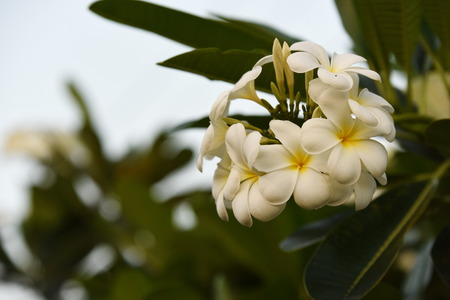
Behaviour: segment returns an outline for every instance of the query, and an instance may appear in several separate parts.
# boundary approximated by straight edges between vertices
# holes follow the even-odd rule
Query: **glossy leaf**
[[[410,67],[412,56],[420,27],[420,20],[421,16],[420,1],[416,0],[393,0],[389,1],[381,0],[358,1],[350,0],[336,0],[336,3],[348,33],[351,35],[355,43],[365,54],[376,62],[379,68],[387,69],[389,60],[389,52],[394,53],[398,61],[407,69]]]
[[[440,46],[438,50],[439,55],[442,57],[442,61],[447,70],[450,70],[450,1],[432,0],[426,0],[428,1],[423,1],[424,13],[427,22],[430,26],[433,31],[438,37]]]
[[[250,51],[237,49],[225,51],[215,48],[207,48],[205,49],[197,49],[171,58],[159,64],[163,66],[169,67],[201,75],[214,80],[220,80],[232,83],[236,83],[244,73],[250,70],[258,60],[268,54],[263,51],[257,50]],[[257,79],[255,83],[256,89],[266,92],[271,93],[270,83],[275,82],[275,73],[272,64],[268,64],[263,67],[263,72]],[[298,79],[294,88],[304,96],[305,92],[303,74],[298,74]]]
[[[438,149],[441,153],[447,157],[450,157],[450,119],[442,119],[434,122],[429,125],[426,130],[426,139],[428,144]]]
[[[215,48],[207,48],[205,49],[198,49],[173,57],[159,64],[163,66],[169,67],[185,71],[204,76],[210,79],[216,80],[220,80],[232,83],[236,83],[244,73],[250,70],[259,59],[268,54],[262,51],[229,50],[225,51]],[[270,89],[269,83],[258,87],[266,91]],[[276,78],[273,71],[272,71],[269,77],[272,81]]]
[[[91,10],[99,15],[111,20],[149,31],[186,45],[196,48],[214,47],[219,48],[224,50],[229,49],[263,49],[270,51],[272,47],[273,41],[276,36],[271,34],[267,31],[262,34],[261,31],[248,30],[247,28],[242,28],[234,24],[218,20],[208,19],[199,17],[186,13],[150,3],[139,1],[120,0],[110,1],[97,1],[89,7]]]
[[[229,18],[221,16],[217,16],[221,19],[229,23],[237,26],[243,30],[247,30],[250,32],[257,33],[261,36],[266,36],[268,40],[272,39],[273,42],[274,37],[277,37],[281,43],[286,42],[290,45],[296,42],[300,42],[300,39],[290,36],[278,30],[267,25]]]
[[[415,184],[399,187],[384,194],[367,208],[340,223],[330,234],[321,245],[307,267],[305,279],[308,290],[312,297],[318,299],[359,299],[378,283],[389,268],[401,247],[404,234],[423,212],[436,191],[437,179],[441,177],[448,166],[445,164],[435,175],[435,180],[431,180],[426,184]]]
[[[285,251],[293,251],[302,249],[319,242],[323,240],[333,227],[346,218],[350,216],[350,212],[344,212],[325,219],[310,223],[301,227],[291,235],[282,241],[279,247]]]
[[[244,120],[250,124],[258,127],[263,129],[268,127],[269,122],[273,119],[269,116],[252,116],[236,114],[228,116],[235,119]],[[211,122],[208,116],[203,118],[199,119],[180,124],[175,127],[172,131],[176,131],[188,129],[193,128],[207,128]]]
[[[435,268],[440,277],[445,283],[446,285],[450,286],[450,259],[449,255],[450,251],[450,224],[448,224],[440,234],[437,238],[433,246],[431,253],[433,260]]]

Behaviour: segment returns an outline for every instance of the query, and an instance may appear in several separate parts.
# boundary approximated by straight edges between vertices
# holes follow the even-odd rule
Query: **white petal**
[[[332,206],[337,206],[345,203],[349,200],[353,193],[353,185],[344,185],[337,182],[333,180],[329,180],[332,188],[332,194],[331,198],[327,204],[327,205]]]
[[[304,149],[307,153],[314,154],[318,154],[324,152],[337,144],[341,141],[338,137],[337,134],[339,130],[330,120],[314,118],[308,120],[303,124],[302,129],[301,143]]]
[[[340,128],[344,131],[351,130],[354,122],[351,115],[351,111],[348,102],[348,92],[340,91],[333,88],[329,88],[322,93],[319,98],[317,102],[322,111],[329,120],[333,122],[336,126]]]
[[[378,182],[382,185],[386,185],[387,183],[387,178],[386,173],[382,174],[381,176],[375,177]]]
[[[258,66],[245,73],[235,85],[231,91],[229,97],[230,100],[241,98],[242,99],[259,100],[259,97],[257,96],[254,84],[254,80],[261,74],[262,68],[261,66]]]
[[[350,75],[345,72],[342,72],[334,73],[322,67],[318,69],[318,77],[325,83],[339,90],[346,91],[351,89],[353,85],[353,81]]]
[[[323,206],[328,202],[332,195],[332,190],[328,178],[324,175],[310,168],[303,168],[300,172],[295,188],[294,193],[294,197],[296,204],[305,209],[315,209],[319,208]]]
[[[366,61],[366,59],[358,55],[352,54],[334,54],[331,61],[331,67],[332,71],[337,72],[342,71],[347,68],[356,63]]]
[[[264,172],[270,172],[288,167],[288,166],[292,165],[293,158],[291,153],[282,145],[278,144],[274,144],[272,145],[262,145],[260,148],[259,155],[257,159],[254,164],[254,167],[258,170]]]
[[[327,164],[331,150],[318,154],[314,154],[309,155],[307,164],[306,166],[320,172],[328,173],[327,168]]]
[[[243,148],[244,150],[244,157],[246,161],[247,165],[248,168],[251,169],[257,157],[259,152],[261,135],[259,132],[256,131],[249,133],[244,142]]]
[[[395,126],[392,117],[385,109],[378,107],[370,107],[369,109],[374,116],[378,119],[379,123],[378,127],[380,131],[383,136],[390,135],[394,130],[395,132]]]
[[[338,182],[342,184],[351,184],[355,183],[358,179],[360,175],[361,171],[361,164],[360,159],[358,155],[354,150],[352,145],[348,145],[344,146],[341,144],[337,144],[333,149],[330,155],[328,162],[328,166],[330,177]],[[345,144],[349,144],[348,142]]]
[[[259,177],[259,184],[258,184],[260,191],[263,196],[269,203],[277,205],[282,204],[288,201],[292,194],[297,180],[298,174],[298,170],[294,168],[288,168],[272,172]]]
[[[371,175],[366,172],[362,172],[362,173],[358,181],[354,186],[355,202],[355,209],[360,210],[368,206],[372,199],[376,189],[376,183],[374,179]]]
[[[376,106],[384,108],[384,109],[390,113],[394,113],[394,109],[390,103],[382,97],[369,91],[369,90],[365,88],[359,93],[358,100],[357,100],[361,105],[368,106]]]
[[[229,104],[228,98],[229,96],[230,91],[223,91],[218,97],[214,103],[209,114],[210,120],[214,121],[218,120],[218,119],[226,116],[228,112]]]
[[[266,56],[260,59],[254,66],[254,68],[262,66],[268,63],[273,62],[273,55],[269,55],[267,56]]]
[[[197,159],[197,167],[202,173],[203,167],[203,161],[204,157],[208,152],[210,148],[212,142],[214,138],[214,128],[211,124],[207,129],[204,135],[200,148],[200,153]]]
[[[318,78],[312,79],[309,83],[308,93],[312,100],[317,103],[318,100],[321,94],[326,90],[330,88],[330,86],[326,84]]]
[[[287,59],[287,63],[292,71],[298,73],[304,73],[308,71],[310,71],[321,66],[319,62],[312,54],[305,52],[298,52],[291,54]]]
[[[322,65],[328,68],[330,65],[329,58],[327,53],[325,49],[321,46],[315,43],[307,41],[302,41],[304,42],[299,42],[295,43],[290,47],[291,51],[304,51],[312,54],[320,63]]]
[[[353,67],[345,69],[345,72],[354,72],[365,76],[377,81],[381,81],[380,75],[376,72],[375,71],[360,67]]]
[[[213,198],[217,199],[219,194],[223,189],[228,179],[230,172],[231,163],[229,158],[225,157],[227,158],[222,159],[220,163],[218,164],[213,176],[212,192]]]
[[[276,205],[270,204],[261,194],[258,187],[258,183],[254,183],[250,189],[249,198],[249,209],[252,216],[259,220],[264,222],[269,221],[279,215],[283,210],[286,204]]]
[[[297,125],[289,121],[272,120],[269,125],[271,130],[274,132],[275,136],[282,144],[284,146],[293,154],[297,153],[299,150],[303,152],[300,140],[301,134],[301,128]]]
[[[379,177],[385,172],[387,165],[387,152],[384,146],[378,142],[370,139],[366,140],[361,140],[352,144],[356,145],[355,146],[355,150],[360,158],[362,162],[370,174],[371,174],[375,177]]]
[[[226,183],[224,187],[223,188],[223,198],[229,201],[233,201],[240,188],[241,176],[240,171],[236,168],[232,168],[229,175]]]
[[[216,210],[219,216],[222,220],[227,221],[229,220],[228,215],[228,214],[225,203],[226,199],[225,201],[223,197],[223,192],[220,192],[218,196],[216,202]]]
[[[232,202],[232,209],[237,220],[243,225],[250,227],[252,224],[252,219],[250,214],[248,201],[249,193],[249,189],[252,183],[254,182],[250,181],[245,181],[242,185],[239,191],[236,195]]]
[[[233,162],[239,166],[243,167],[247,164],[244,160],[242,151],[244,142],[246,137],[246,132],[244,126],[239,123],[231,126],[228,130],[226,136],[226,148],[229,155]]]
[[[379,121],[370,110],[363,106],[362,106],[356,101],[352,99],[348,99],[348,103],[354,115],[362,121],[369,126],[378,126],[379,122]]]

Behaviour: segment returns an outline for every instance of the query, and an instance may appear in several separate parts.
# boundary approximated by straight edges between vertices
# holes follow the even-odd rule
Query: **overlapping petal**
[[[297,52],[292,54],[287,58],[287,62],[291,70],[298,73],[304,73],[312,70],[317,68],[321,66],[320,62],[311,54],[306,52]]]
[[[335,180],[339,183],[344,184],[354,184],[358,179],[360,175],[361,171],[361,162],[359,157],[352,143],[347,142],[345,146],[341,143],[335,146],[332,151],[329,158],[328,162],[328,166],[330,177]]]
[[[334,72],[324,68],[319,68],[318,71],[318,75],[319,77],[324,83],[329,85],[338,90],[349,90],[353,85],[353,81],[351,77],[348,73],[342,71]]]
[[[301,169],[298,178],[293,195],[296,203],[301,207],[307,209],[316,209],[321,207],[327,204],[331,197],[332,193],[331,186],[329,181],[327,177],[321,173],[311,168],[306,167]]]
[[[254,182],[250,180],[243,182],[239,191],[234,198],[231,203],[233,212],[237,220],[243,225],[250,227],[253,223],[250,212],[249,205],[249,190],[251,186]]]
[[[372,200],[374,194],[377,186],[375,181],[373,177],[368,173],[363,171],[360,176],[358,181],[354,184],[355,206],[355,210],[360,210],[368,206]]]
[[[292,194],[294,190],[295,186],[297,182],[298,172],[298,168],[292,167],[288,167],[283,169],[279,169],[271,172],[264,175],[259,178],[259,188],[262,194],[267,200],[269,202],[273,204],[282,204],[288,201]]]
[[[331,71],[337,71],[335,72],[341,71],[348,68],[353,65],[360,62],[364,62],[367,60],[361,56],[353,54],[338,54],[334,53],[331,59]]]
[[[237,99],[246,99],[254,101],[259,103],[261,101],[256,93],[255,86],[255,79],[261,74],[262,70],[262,66],[256,66],[251,70],[245,73],[235,85],[230,92],[229,97],[230,100]]]
[[[298,42],[291,45],[290,50],[293,51],[301,51],[309,53],[323,66],[329,68],[330,66],[329,58],[327,53],[325,49],[321,46],[315,43],[308,41],[301,41],[303,42]]]
[[[299,126],[289,121],[276,120],[272,120],[269,125],[271,130],[272,130],[276,137],[284,146],[289,151],[294,155],[298,151],[303,151],[300,140],[301,134],[301,130]]]
[[[374,140],[369,139],[367,140],[362,140],[354,143],[355,147],[354,148],[365,167],[369,173],[376,177],[382,176],[386,169],[387,165],[387,152],[384,146],[378,142]]]
[[[303,124],[302,129],[301,143],[305,151],[310,154],[318,154],[326,151],[341,142],[341,140],[336,133],[340,130],[334,124],[327,119],[319,119],[317,118],[308,120]]]
[[[255,184],[250,188],[249,197],[249,209],[252,216],[259,220],[264,222],[269,221],[278,216],[282,212],[285,207],[285,203],[279,205],[275,205],[268,202],[265,197],[261,194],[259,188],[258,189],[259,184]]]

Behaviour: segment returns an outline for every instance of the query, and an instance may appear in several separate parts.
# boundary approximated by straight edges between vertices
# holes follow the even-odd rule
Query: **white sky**
[[[211,105],[219,93],[231,85],[219,82],[212,82],[199,76],[157,66],[156,63],[189,50],[189,48],[145,31],[112,22],[96,15],[88,10],[91,0],[0,0],[0,144],[3,145],[8,134],[17,129],[49,129],[70,130],[78,126],[78,115],[65,89],[65,82],[73,80],[85,95],[109,155],[116,156],[123,154],[130,146],[147,144],[161,128],[207,115]],[[351,42],[343,29],[332,0],[281,0],[271,1],[251,0],[193,1],[171,0],[159,0],[153,2],[202,16],[209,16],[213,13],[268,24],[291,35],[316,42],[322,45],[330,52],[344,53],[350,51]],[[26,212],[28,196],[26,187],[37,177],[35,166],[22,156],[13,156],[0,152],[0,226],[17,223]],[[193,139],[192,145],[198,147],[203,132],[191,133],[185,132],[186,136]],[[192,169],[179,176],[191,174],[190,179],[205,179],[207,175],[200,175],[192,163]],[[0,299],[4,296],[0,288]]]

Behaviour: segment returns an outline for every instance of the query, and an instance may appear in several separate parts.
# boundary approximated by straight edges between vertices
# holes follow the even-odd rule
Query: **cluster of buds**
[[[275,39],[272,54],[259,60],[250,71],[246,72],[233,88],[222,93],[213,105],[209,116],[210,124],[205,133],[196,166],[202,171],[203,160],[218,157],[220,161],[214,174],[212,192],[219,216],[228,221],[228,209],[232,209],[237,220],[243,225],[252,226],[252,217],[262,221],[268,221],[279,215],[291,197],[303,209],[316,209],[326,205],[337,206],[354,200],[356,210],[365,208],[372,200],[378,183],[386,184],[387,151],[383,145],[373,138],[382,136],[391,143],[395,137],[395,129],[391,113],[395,110],[386,100],[365,88],[360,91],[358,74],[379,82],[380,77],[376,72],[354,64],[366,61],[363,57],[352,54],[333,54],[331,61],[323,46],[310,42],[298,42],[290,46]],[[238,98],[252,101],[266,109],[272,118],[267,128],[259,128],[243,120],[232,119],[228,115],[230,103]],[[262,71],[262,65],[273,63],[276,79],[270,86],[277,102],[275,106],[258,96],[255,87],[255,81]],[[306,93],[302,96],[294,87],[294,73],[304,73]]]

